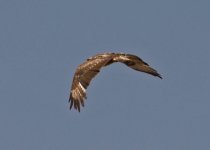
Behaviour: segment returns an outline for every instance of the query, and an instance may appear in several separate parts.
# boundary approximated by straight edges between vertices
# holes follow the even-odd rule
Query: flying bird
[[[70,105],[70,109],[73,107],[80,112],[80,106],[84,106],[84,101],[87,97],[86,94],[86,90],[90,83],[93,78],[99,73],[101,68],[109,65],[116,62],[120,62],[135,70],[146,73],[158,77],[162,79],[161,75],[154,69],[151,67],[145,62],[142,59],[135,55],[122,53],[104,53],[102,54],[98,54],[89,58],[83,63],[78,66],[76,70],[74,75],[70,93],[69,101]]]

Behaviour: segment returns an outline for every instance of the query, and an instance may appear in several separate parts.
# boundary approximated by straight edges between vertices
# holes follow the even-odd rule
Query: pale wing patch
[[[79,85],[83,91],[84,92],[86,92],[86,90],[79,81]]]

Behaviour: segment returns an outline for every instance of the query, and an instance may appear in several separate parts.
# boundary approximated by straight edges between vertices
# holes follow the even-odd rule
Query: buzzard
[[[99,73],[101,68],[116,62],[120,62],[135,70],[142,72],[144,72],[162,79],[161,75],[154,69],[150,67],[147,63],[137,56],[131,54],[119,53],[104,53],[102,54],[98,54],[87,59],[84,63],[80,64],[76,70],[74,75],[69,99],[70,105],[70,110],[74,105],[74,108],[80,112],[80,105],[84,107],[84,99],[86,99],[86,90],[90,83],[93,78]]]

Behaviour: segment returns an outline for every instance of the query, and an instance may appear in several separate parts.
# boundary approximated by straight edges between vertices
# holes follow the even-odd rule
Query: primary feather
[[[115,62],[119,62],[123,63],[129,67],[138,71],[144,72],[158,77],[162,79],[161,75],[154,69],[150,67],[147,63],[137,56],[131,54],[117,53],[104,53],[102,54],[98,54],[89,58],[85,62],[78,66],[75,72],[73,79],[70,95],[69,101],[70,103],[70,109],[73,107],[80,112],[80,106],[84,106],[84,101],[87,97],[86,94],[86,90],[92,79],[99,73],[101,68],[105,66],[109,65]]]

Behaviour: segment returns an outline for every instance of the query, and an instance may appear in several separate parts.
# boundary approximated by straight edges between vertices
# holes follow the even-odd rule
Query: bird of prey
[[[70,93],[69,101],[70,103],[70,110],[74,105],[74,108],[80,112],[80,105],[84,107],[84,99],[86,99],[86,90],[90,83],[93,78],[99,73],[101,68],[116,62],[120,62],[135,70],[147,73],[151,75],[156,76],[162,79],[161,75],[154,69],[150,67],[147,63],[137,56],[131,54],[119,53],[104,53],[102,54],[98,54],[89,58],[83,63],[78,66],[76,70],[74,75]]]

